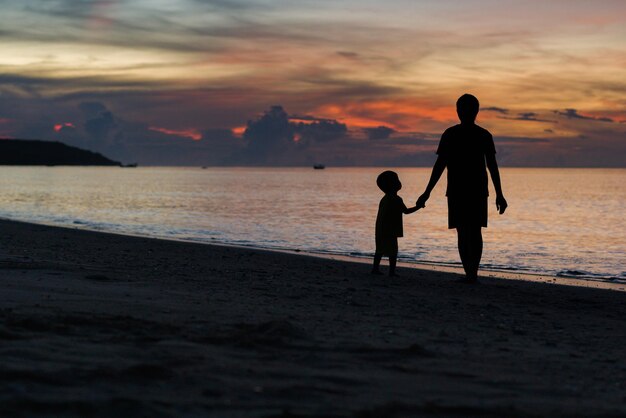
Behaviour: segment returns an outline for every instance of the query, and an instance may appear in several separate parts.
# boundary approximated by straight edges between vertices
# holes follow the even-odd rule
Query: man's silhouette
[[[506,211],[507,203],[502,192],[499,171],[495,156],[495,148],[492,136],[488,131],[474,123],[479,110],[479,102],[473,95],[465,94],[457,100],[457,113],[461,123],[447,129],[442,135],[437,152],[438,156],[432,171],[430,179],[425,191],[416,202],[416,206],[423,207],[446,167],[448,183],[446,194],[448,201],[448,227],[457,229],[459,253],[466,275],[462,282],[471,283],[477,282],[478,271],[483,249],[482,227],[487,227],[487,212],[488,180],[486,170],[487,166],[491,175],[496,194],[496,207],[501,215]]]

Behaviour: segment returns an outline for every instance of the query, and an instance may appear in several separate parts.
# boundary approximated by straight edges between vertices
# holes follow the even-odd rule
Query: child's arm
[[[415,212],[422,208],[420,207],[416,206],[409,208],[408,208],[405,206],[403,210],[403,213],[406,214],[410,214]]]

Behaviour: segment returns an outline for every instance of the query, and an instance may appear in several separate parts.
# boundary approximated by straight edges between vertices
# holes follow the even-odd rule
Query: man
[[[459,281],[466,283],[476,283],[483,245],[481,227],[487,227],[487,208],[488,182],[486,168],[488,167],[496,193],[496,207],[501,215],[506,211],[507,203],[502,192],[499,171],[495,156],[495,148],[492,136],[488,131],[474,123],[479,110],[479,102],[473,95],[465,94],[456,101],[457,113],[461,123],[447,129],[442,135],[437,152],[438,156],[432,171],[430,179],[425,191],[416,202],[416,207],[423,207],[429,198],[430,194],[446,168],[448,182],[446,195],[448,200],[448,228],[457,230],[459,254],[466,274],[465,278]]]

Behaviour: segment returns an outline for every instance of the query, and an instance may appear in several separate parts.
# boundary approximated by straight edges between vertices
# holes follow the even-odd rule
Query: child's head
[[[385,171],[378,176],[376,181],[378,186],[385,194],[396,193],[402,188],[402,185],[397,174],[392,171]]]

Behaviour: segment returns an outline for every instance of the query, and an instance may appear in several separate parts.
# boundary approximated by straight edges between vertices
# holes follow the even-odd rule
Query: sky
[[[103,153],[113,159],[147,165],[343,165],[410,166],[431,165],[441,132],[458,122],[454,102],[464,92],[476,95],[482,106],[476,123],[492,131],[501,166],[626,166],[626,2],[622,0],[522,0],[331,0],[132,0],[0,0],[0,137],[54,140]]]

